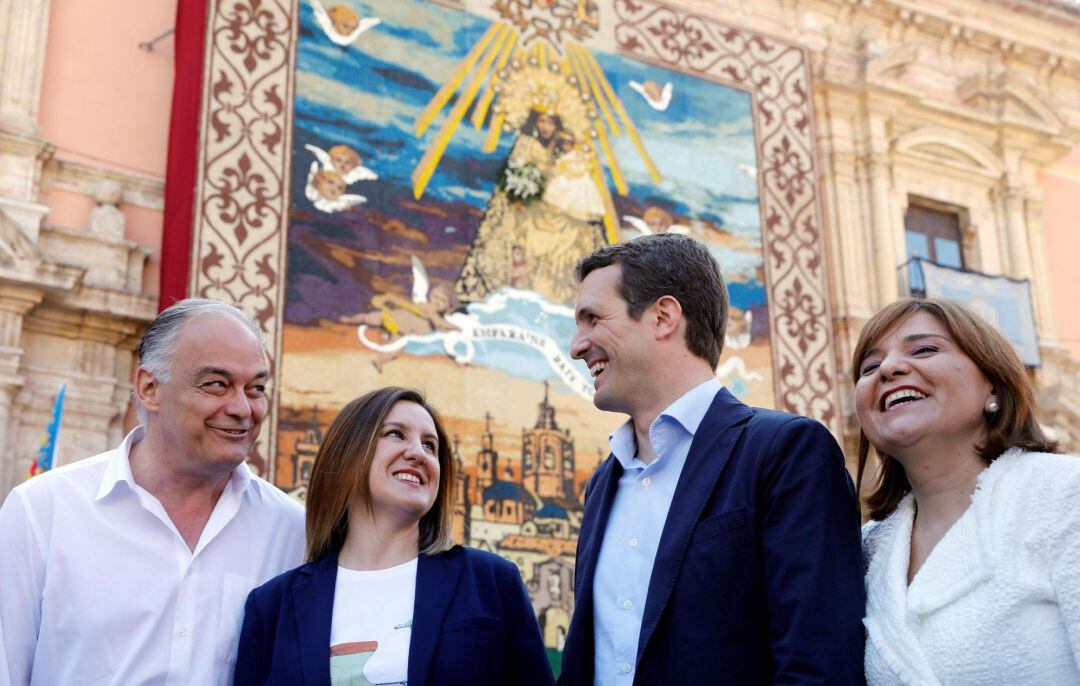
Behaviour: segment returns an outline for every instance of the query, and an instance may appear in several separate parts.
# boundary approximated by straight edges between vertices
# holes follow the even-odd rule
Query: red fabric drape
[[[166,174],[160,281],[159,310],[187,296],[193,227],[194,208],[205,38],[208,0],[178,0],[175,30],[175,70]]]

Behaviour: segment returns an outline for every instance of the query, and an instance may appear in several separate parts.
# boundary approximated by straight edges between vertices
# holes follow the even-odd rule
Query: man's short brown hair
[[[691,353],[709,362],[713,370],[717,367],[723,347],[729,310],[728,292],[717,263],[702,242],[684,235],[666,233],[650,235],[613,245],[602,247],[580,261],[575,270],[576,279],[581,283],[592,271],[616,264],[621,267],[620,296],[626,301],[628,315],[633,319],[638,320],[646,308],[665,295],[675,298],[682,308],[686,322],[686,344]]]

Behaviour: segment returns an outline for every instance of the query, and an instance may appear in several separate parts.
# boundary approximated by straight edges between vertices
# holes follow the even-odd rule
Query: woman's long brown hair
[[[347,533],[349,501],[355,492],[370,508],[369,475],[380,428],[394,405],[399,402],[413,402],[424,408],[432,418],[437,433],[440,476],[437,497],[432,507],[421,519],[419,525],[419,552],[434,554],[453,548],[452,528],[456,468],[450,444],[438,415],[427,403],[422,393],[416,390],[397,387],[387,387],[369,393],[348,403],[333,420],[317,453],[312,470],[307,497],[306,526],[309,562],[340,551]]]
[[[976,447],[979,454],[988,464],[1010,448],[1019,447],[1029,451],[1056,452],[1058,446],[1044,435],[1036,419],[1037,408],[1034,388],[1025,368],[1010,343],[991,325],[967,305],[946,298],[929,297],[925,298],[903,298],[884,307],[869,320],[861,332],[853,353],[852,368],[853,383],[859,382],[861,365],[869,352],[896,324],[918,312],[924,312],[936,318],[963,353],[969,357],[991,383],[1000,407],[997,412],[984,415],[987,430],[985,443]],[[880,464],[875,486],[865,499],[870,519],[879,520],[888,517],[911,488],[903,467],[897,460],[875,448]],[[865,433],[860,430],[858,460],[857,487],[860,491],[871,445]]]

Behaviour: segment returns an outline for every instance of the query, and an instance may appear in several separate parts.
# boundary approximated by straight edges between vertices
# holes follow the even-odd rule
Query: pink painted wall
[[[1045,241],[1055,318],[1060,342],[1068,348],[1074,358],[1080,359],[1080,308],[1077,304],[1080,297],[1080,201],[1080,147],[1078,147],[1039,176],[1043,197],[1043,220],[1045,232]]]
[[[152,53],[141,49],[137,45],[174,26],[176,0],[149,2],[138,0],[110,0],[106,2],[88,2],[84,0],[52,0],[39,118],[40,131],[56,148],[56,158],[80,161],[95,166],[164,178],[174,62],[172,36],[157,43]],[[144,207],[121,205],[127,219],[127,237],[155,249],[143,283],[148,293],[158,293],[158,268],[162,226],[162,212]],[[89,196],[53,189],[42,200],[52,209],[45,221],[73,228],[84,228],[94,201]]]

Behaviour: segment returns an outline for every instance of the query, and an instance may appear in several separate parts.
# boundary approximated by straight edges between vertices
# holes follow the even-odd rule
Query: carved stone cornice
[[[918,2],[911,0],[875,0],[870,12],[879,17],[908,25],[915,24],[917,31],[905,31],[903,38],[905,42],[921,39],[940,39],[951,36],[953,41],[960,40],[974,48],[988,52],[997,52],[1001,61],[1016,60],[1042,67],[1053,55],[1063,62],[1072,62],[1074,66],[1080,64],[1080,39],[1051,41],[1045,39],[1047,29],[1051,28],[1062,35],[1068,35],[1067,27],[1072,25],[1075,35],[1080,36],[1080,20],[1066,14],[1058,16],[1038,15],[1018,11],[1018,4],[1034,4],[1019,0],[1012,2],[987,2],[983,0],[946,0],[934,3]]]
[[[38,288],[44,290],[50,290],[69,291],[75,288],[83,274],[83,269],[42,261],[35,263],[24,262],[12,265],[0,264],[0,284],[4,283]]]
[[[84,286],[137,293],[142,291],[143,269],[153,250],[137,242],[125,239],[118,239],[98,235],[87,231],[46,224],[42,226],[39,243],[40,249],[46,259],[86,270],[82,282]]]
[[[54,157],[45,164],[42,184],[48,187],[91,196],[101,180],[110,180],[119,182],[124,187],[123,203],[159,211],[164,209],[164,179],[159,176],[99,167],[70,159],[59,159]]]
[[[1078,30],[1071,34],[1047,17],[1019,16],[1003,7],[989,9],[973,0],[947,0],[939,4],[898,0],[875,0],[859,13],[860,22],[841,22],[840,17],[850,9],[850,0],[803,0],[798,6],[809,29],[801,38],[814,52],[816,88],[841,89],[876,89],[891,92],[923,107],[936,109],[945,116],[957,114],[992,127],[1004,124],[1041,128],[1053,135],[1060,135],[1057,126],[1080,128],[1080,108],[1052,93],[1068,93],[1080,87],[1080,26],[1073,18]],[[1057,39],[1045,40],[1048,33]]]
[[[153,320],[157,313],[157,300],[156,296],[124,292],[107,289],[84,286],[70,292],[49,294],[46,301],[57,306],[91,314],[101,315],[111,321],[123,321],[144,324]]]
[[[105,345],[110,349],[133,350],[137,345],[145,325],[149,320],[139,316],[129,316],[125,314],[81,311],[56,303],[53,298],[46,298],[24,325],[26,331],[59,338],[76,340],[88,345]]]

